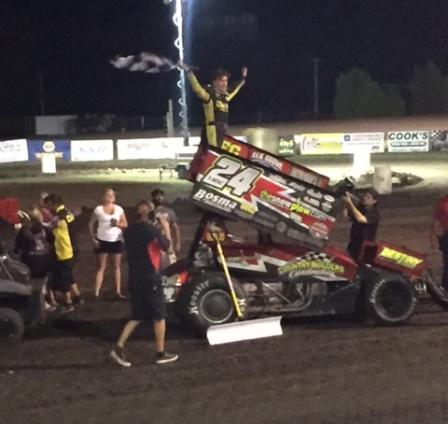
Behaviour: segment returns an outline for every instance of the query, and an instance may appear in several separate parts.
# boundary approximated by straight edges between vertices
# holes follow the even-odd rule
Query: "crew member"
[[[442,285],[443,288],[448,291],[448,194],[440,198],[434,210],[430,236],[431,240],[431,244],[434,248],[436,236],[437,237],[439,249],[442,253],[443,262]]]
[[[241,71],[242,77],[234,86],[233,88],[229,89],[229,83],[230,73],[223,69],[217,69],[214,73],[211,84],[204,87],[199,82],[189,66],[182,64],[182,68],[187,71],[187,75],[193,90],[198,97],[202,100],[205,118],[201,136],[201,143],[207,143],[212,146],[216,147],[220,147],[227,131],[228,125],[229,102],[236,96],[243,85],[247,76],[248,71],[247,67],[243,67]]]
[[[61,312],[70,312],[74,310],[73,305],[83,303],[80,297],[79,289],[74,279],[73,272],[75,253],[73,230],[74,216],[70,211],[65,208],[62,198],[58,195],[54,194],[50,194],[45,201],[50,212],[54,217],[52,221],[46,226],[52,231],[54,242],[54,252],[55,258],[52,276],[51,288],[56,292],[62,293],[64,302],[61,308]],[[74,297],[70,294],[72,290]]]
[[[352,200],[352,196],[348,192],[343,197],[346,207],[344,211],[346,216],[348,216],[352,221],[352,225],[350,233],[350,240],[347,249],[349,253],[356,262],[359,258],[364,241],[374,241],[376,238],[377,228],[380,221],[380,214],[377,206],[379,195],[377,191],[372,188],[369,188],[364,191],[360,199],[359,203]]]
[[[181,234],[177,216],[174,210],[166,204],[164,191],[159,188],[155,188],[151,193],[152,202],[155,207],[155,216],[157,219],[164,218],[168,221],[170,233],[166,235],[171,244],[170,249],[162,254],[162,258],[163,267],[173,264],[177,259],[176,253],[179,254],[181,247]]]
[[[137,212],[140,220],[131,224],[124,233],[127,252],[129,272],[129,286],[132,314],[131,319],[125,326],[115,348],[110,352],[110,356],[121,366],[128,367],[132,364],[127,358],[124,351],[124,347],[127,340],[139,324],[143,321],[152,321],[154,330],[156,350],[156,363],[163,364],[177,360],[178,356],[165,351],[165,307],[163,289],[160,276],[157,271],[157,259],[152,258],[151,252],[159,249],[167,251],[171,244],[165,235],[169,230],[169,224],[165,218],[159,219],[160,230],[150,222],[150,216],[154,208],[148,201],[141,201],[137,206]]]

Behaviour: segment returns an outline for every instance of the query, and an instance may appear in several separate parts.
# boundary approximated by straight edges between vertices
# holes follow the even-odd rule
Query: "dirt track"
[[[422,304],[409,326],[390,328],[377,328],[364,324],[338,320],[303,321],[295,320],[285,322],[283,337],[211,348],[203,341],[193,338],[175,322],[169,328],[169,348],[182,355],[177,363],[164,366],[152,365],[153,354],[146,338],[150,328],[142,328],[128,346],[135,366],[128,370],[120,369],[107,361],[108,351],[119,332],[128,312],[127,304],[105,300],[97,303],[88,302],[72,314],[30,332],[26,341],[15,350],[0,351],[0,382],[2,389],[0,400],[0,423],[46,423],[306,423],[448,423],[448,396],[445,389],[448,378],[446,359],[448,351],[448,316],[432,304]],[[379,237],[423,251],[430,249],[427,237],[432,207],[440,191],[407,191],[382,199],[382,222]],[[86,214],[80,222],[83,253],[77,275],[82,287],[89,293],[94,269],[93,257],[85,229]],[[184,235],[187,240],[194,220],[189,209],[179,210],[184,222]],[[341,224],[334,233],[334,244],[344,246],[348,225]],[[441,267],[435,250],[430,258],[435,268]]]

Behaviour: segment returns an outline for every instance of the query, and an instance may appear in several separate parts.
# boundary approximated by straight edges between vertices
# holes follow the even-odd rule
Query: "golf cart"
[[[17,343],[21,340],[26,326],[42,321],[44,308],[42,289],[44,282],[43,280],[32,279],[28,267],[24,264],[11,258],[7,252],[3,244],[0,244],[0,346],[5,345],[12,345]],[[14,199],[0,199],[0,218],[5,220],[10,224],[14,224],[18,223],[18,202]]]

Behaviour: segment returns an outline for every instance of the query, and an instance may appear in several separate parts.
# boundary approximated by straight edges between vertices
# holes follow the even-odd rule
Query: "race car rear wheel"
[[[22,338],[24,331],[24,324],[23,320],[21,316],[18,312],[13,309],[9,308],[0,308],[0,345],[5,346],[10,346],[18,343]]]
[[[237,317],[225,276],[217,272],[202,274],[187,282],[183,287],[178,299],[177,306],[177,311],[182,320],[190,327],[200,334],[205,334],[208,327],[235,321]],[[243,288],[233,277],[232,280],[243,316],[246,317],[246,296]]]
[[[382,275],[367,284],[365,293],[366,299],[366,310],[368,317],[381,324],[386,325],[400,324],[406,322],[412,315],[415,310],[417,302],[416,294],[412,285],[407,279],[400,275]]]

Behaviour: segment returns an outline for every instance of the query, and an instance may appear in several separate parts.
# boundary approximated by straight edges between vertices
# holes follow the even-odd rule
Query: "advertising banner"
[[[344,134],[340,133],[308,133],[306,134],[294,135],[294,138],[299,148],[301,154],[339,154],[343,153],[343,144]]]
[[[71,140],[71,161],[110,161],[114,159],[114,145],[112,139],[99,139],[95,140]]]
[[[61,158],[64,160],[70,160],[70,140],[28,140],[28,144],[29,160],[41,160],[44,153],[49,154],[54,154],[56,158]]]
[[[385,148],[384,133],[380,132],[375,133],[356,133],[344,134],[343,138],[343,142],[342,153],[354,153],[360,150],[366,149],[372,153],[377,153],[384,152]]]
[[[368,148],[371,153],[384,152],[385,145],[384,138],[384,133],[326,133],[304,134],[295,135],[294,139],[298,146],[301,154],[352,154],[361,149]]]
[[[246,220],[268,231],[274,231],[290,238],[312,246],[323,246],[335,224],[336,207],[337,201],[334,195],[326,190],[295,179],[247,160],[209,148],[203,155],[201,164],[191,196],[193,203],[200,207],[230,218]]]
[[[28,161],[28,148],[26,139],[16,139],[10,140],[0,141],[0,163],[17,162]]]
[[[278,144],[278,155],[284,157],[293,156],[296,152],[296,143],[293,135],[290,136],[280,137]]]
[[[425,152],[429,151],[429,131],[397,131],[393,132],[389,132],[387,135],[387,146],[389,152]]]
[[[119,160],[154,159],[176,159],[177,153],[181,151],[184,146],[184,139],[181,137],[167,137],[165,138],[137,139],[121,139],[117,140],[117,154]]]

